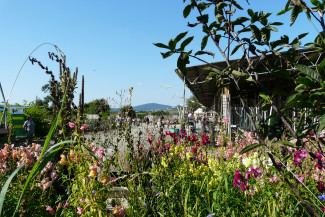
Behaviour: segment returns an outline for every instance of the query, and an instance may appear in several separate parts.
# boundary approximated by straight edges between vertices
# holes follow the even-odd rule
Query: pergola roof
[[[210,109],[214,104],[216,95],[221,88],[217,86],[215,82],[206,81],[210,71],[204,69],[212,66],[222,70],[227,67],[227,63],[223,61],[207,64],[187,67],[187,72],[185,77],[185,83],[192,93],[198,100],[200,103]],[[280,58],[272,54],[268,55],[263,58],[260,56],[252,57],[253,63],[252,68],[265,78],[270,77],[265,75],[270,75],[273,68],[291,70],[296,70],[295,65],[289,65],[286,59],[287,51],[279,53]],[[323,60],[325,55],[323,53],[318,56],[314,58],[316,52],[311,50],[307,50],[299,50],[295,60],[295,64],[305,64],[312,68],[313,68]],[[230,60],[230,64],[232,68],[240,71],[244,71],[248,66],[247,62],[245,58]],[[177,68],[175,71],[182,81],[184,80],[183,76]],[[246,85],[243,89],[251,89],[250,85]]]

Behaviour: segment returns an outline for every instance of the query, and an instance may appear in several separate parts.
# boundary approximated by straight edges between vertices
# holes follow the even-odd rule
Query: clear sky
[[[78,65],[80,82],[82,73],[85,77],[85,101],[88,102],[94,99],[116,97],[115,92],[134,86],[133,105],[137,105],[152,102],[170,105],[181,104],[183,87],[182,82],[175,73],[177,56],[163,60],[160,54],[162,50],[154,46],[153,43],[160,42],[167,43],[170,38],[175,37],[178,33],[190,30],[189,35],[201,36],[198,29],[190,29],[186,26],[187,22],[195,20],[195,15],[190,16],[190,20],[185,20],[182,15],[184,5],[183,0],[141,0],[135,1],[127,0],[123,1],[99,0],[88,1],[84,0],[35,0],[31,1],[15,0],[0,0],[0,81],[7,97],[17,74],[21,66],[32,50],[40,44],[47,42],[57,45],[67,56],[67,64],[72,70]],[[41,87],[51,78],[37,67],[27,62],[18,79],[9,103],[21,103],[25,100],[30,101],[35,100],[36,96],[44,97]],[[307,22],[304,15],[299,18],[293,27],[289,27],[289,14],[284,16],[275,16],[276,12],[283,10],[286,0],[250,0],[251,7],[257,11],[262,10],[272,12],[271,20],[285,22],[285,26],[279,28],[279,32],[275,37],[281,34],[286,34],[292,37],[305,32],[311,32],[306,41],[313,39],[317,33],[313,25]],[[59,67],[53,62],[49,61],[47,51],[56,51],[49,45],[40,48],[32,55],[50,68],[57,76]],[[201,39],[199,36],[190,46],[197,50],[200,46]],[[208,61],[222,61],[219,55],[213,59],[208,57]],[[217,52],[211,43],[206,50]],[[249,8],[245,0],[238,0],[244,7]],[[199,62],[192,61],[191,66]],[[78,96],[81,88],[77,89]],[[191,95],[187,89],[187,96]],[[165,85],[172,86],[169,89]]]

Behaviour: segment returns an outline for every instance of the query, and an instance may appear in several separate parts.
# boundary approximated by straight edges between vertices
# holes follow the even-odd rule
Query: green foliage
[[[27,121],[27,117],[30,116],[33,118],[33,121],[35,125],[35,135],[36,137],[40,137],[42,138],[46,136],[48,132],[50,127],[49,122],[49,112],[46,108],[42,107],[40,107],[37,103],[33,102],[30,102],[24,110],[25,118]]]
[[[136,113],[132,106],[128,105],[125,105],[127,106],[123,106],[120,110],[120,114],[121,112],[122,116],[128,116],[132,118],[135,118],[136,117]]]
[[[107,101],[108,100],[102,99],[96,99],[88,103],[85,103],[84,108],[84,112],[87,114],[94,114],[105,113],[106,115],[110,114],[110,107]]]
[[[192,110],[194,111],[201,107],[202,107],[201,103],[198,102],[197,98],[193,95],[187,99],[186,100],[186,105],[188,109],[188,110]]]

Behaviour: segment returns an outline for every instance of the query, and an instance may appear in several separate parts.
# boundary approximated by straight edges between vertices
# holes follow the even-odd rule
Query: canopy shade
[[[182,81],[185,81],[186,85],[201,104],[210,109],[217,101],[221,92],[221,86],[212,81],[207,81],[207,78],[210,72],[207,68],[212,67],[222,70],[226,69],[228,65],[226,61],[221,61],[208,64],[192,66],[186,68],[186,74],[184,78],[183,74],[177,69],[175,71]],[[264,56],[260,56],[250,57],[253,62],[252,67],[260,76],[260,80],[268,80],[268,86],[272,87],[272,85],[283,85],[284,88],[291,86],[293,84],[284,80],[286,79],[279,80],[279,77],[273,76],[272,70],[276,69],[289,71],[296,70],[295,65],[291,65],[286,58],[287,52],[276,53]],[[323,60],[325,55],[323,53],[319,55],[315,56],[316,52],[312,50],[299,50],[294,61],[297,64],[305,64],[312,68],[314,68]],[[249,66],[245,58],[230,60],[229,64],[233,70],[244,71]],[[256,88],[252,88],[255,84],[251,82],[246,82],[244,80],[240,83],[243,92],[248,93],[257,91]],[[236,95],[236,88],[232,85],[230,85],[231,92]]]

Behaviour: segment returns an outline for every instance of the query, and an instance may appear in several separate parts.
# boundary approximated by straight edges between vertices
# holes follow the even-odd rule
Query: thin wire
[[[29,54],[24,62],[21,67],[15,79],[8,96],[6,101],[5,99],[5,102],[4,111],[6,110],[8,103],[12,93],[13,89],[20,74],[24,66],[28,60],[31,55],[39,48],[44,45],[51,45],[55,47],[56,49],[57,47],[57,46],[51,43],[46,42],[48,43],[43,43],[39,45]],[[5,111],[2,115],[0,122],[1,123],[4,116]]]

